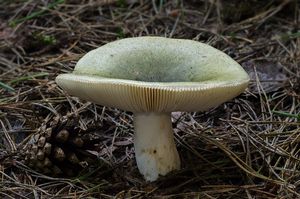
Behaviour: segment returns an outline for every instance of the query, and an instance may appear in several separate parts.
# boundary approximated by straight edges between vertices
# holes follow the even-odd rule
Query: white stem
[[[134,120],[135,132],[134,143],[137,165],[142,175],[144,175],[145,179],[149,181],[154,181],[161,175],[165,175],[171,171],[176,170],[180,168],[180,159],[175,145],[170,113],[137,113]]]

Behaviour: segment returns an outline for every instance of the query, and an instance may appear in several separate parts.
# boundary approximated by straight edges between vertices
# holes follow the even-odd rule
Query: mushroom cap
[[[226,54],[208,45],[196,41],[181,39],[172,39],[160,37],[138,37],[123,39],[109,43],[89,52],[80,59],[76,65],[73,73],[60,75],[56,78],[56,82],[70,94],[89,101],[105,106],[114,107],[133,112],[161,112],[184,111],[203,111],[220,104],[235,97],[245,90],[249,81],[249,77],[240,65]]]

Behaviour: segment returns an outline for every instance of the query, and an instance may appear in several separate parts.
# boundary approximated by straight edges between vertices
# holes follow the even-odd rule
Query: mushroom
[[[140,172],[148,181],[154,181],[161,175],[165,175],[169,172],[180,168],[180,160],[174,140],[171,119],[171,111],[205,111],[235,97],[245,90],[249,81],[249,77],[239,64],[222,52],[208,45],[196,41],[180,39],[172,39],[152,36],[123,39],[109,43],[89,52],[79,60],[72,74],[61,74],[56,78],[56,82],[71,95],[105,106],[114,107],[134,113],[134,143],[137,165]]]

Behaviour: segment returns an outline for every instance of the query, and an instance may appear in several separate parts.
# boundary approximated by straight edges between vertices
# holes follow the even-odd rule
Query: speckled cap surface
[[[247,86],[250,79],[241,66],[226,54],[210,46],[196,41],[180,39],[172,39],[160,37],[138,37],[119,40],[109,43],[89,52],[79,60],[74,69],[73,73],[59,75],[56,79],[56,83],[70,94],[89,101],[105,106],[114,107],[133,112],[161,112],[184,111],[203,111],[229,100],[243,92]]]

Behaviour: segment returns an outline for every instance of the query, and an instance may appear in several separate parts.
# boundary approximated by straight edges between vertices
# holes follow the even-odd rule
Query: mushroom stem
[[[134,143],[137,165],[141,173],[147,181],[154,181],[161,175],[165,175],[171,171],[176,170],[180,168],[180,159],[176,147],[173,136],[173,132],[170,113],[135,113],[134,123],[135,129]]]

